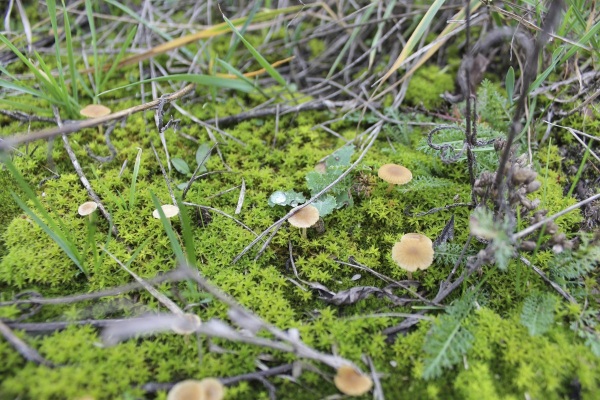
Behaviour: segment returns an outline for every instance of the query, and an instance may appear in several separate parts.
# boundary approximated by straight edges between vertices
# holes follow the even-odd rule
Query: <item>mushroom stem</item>
[[[407,279],[409,280],[413,280],[413,277],[412,272],[408,271],[407,272]]]
[[[307,239],[307,228],[301,228],[301,234],[303,239]]]
[[[395,185],[396,184],[390,183],[389,182],[388,187],[386,191],[386,193],[390,193]]]

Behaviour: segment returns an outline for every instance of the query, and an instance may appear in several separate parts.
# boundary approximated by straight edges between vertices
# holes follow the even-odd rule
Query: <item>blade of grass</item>
[[[248,50],[256,60],[267,72],[267,73],[281,85],[291,92],[285,80],[279,73],[276,69],[272,67],[270,63],[246,40],[236,28],[232,22],[223,14],[222,15],[225,21],[234,34],[237,35]]]
[[[177,237],[172,228],[170,221],[166,217],[162,209],[161,204],[158,199],[152,191],[151,194],[152,200],[155,206],[158,211],[162,225],[166,232],[172,249],[176,257],[178,265],[185,265],[185,256]],[[181,209],[180,214],[181,216]]]
[[[426,61],[430,59],[453,34],[457,30],[463,28],[463,24],[458,22],[453,22],[448,24],[435,40],[436,44],[431,47],[406,73],[392,85],[377,95],[372,96],[371,100],[375,100],[384,96],[394,88],[402,83],[416,72]],[[466,9],[464,6],[458,13],[453,16],[452,21],[461,21],[465,19]],[[470,3],[471,14],[483,4],[480,0],[472,0]],[[377,89],[373,92],[376,93]]]
[[[133,172],[132,179],[129,196],[129,209],[131,212],[134,208],[135,202],[135,195],[136,183],[139,172],[141,161],[142,149],[138,147],[138,152],[137,154]]]
[[[146,83],[153,82],[176,81],[182,81],[189,82],[211,87],[233,89],[246,92],[250,92],[254,90],[253,86],[247,84],[246,82],[233,79],[221,78],[209,75],[195,74],[177,74],[173,75],[165,76],[135,82],[130,84],[108,90],[98,94],[100,96],[114,91],[131,87]]]
[[[224,22],[198,32],[175,39],[157,46],[143,53],[132,56],[125,59],[120,62],[119,67],[133,64],[181,47],[199,40],[211,38],[228,33],[230,30],[227,24]],[[319,3],[277,9],[275,10],[268,10],[255,14],[254,22],[262,22],[270,20],[279,15],[290,13],[296,13],[302,9],[308,7],[320,6]],[[241,25],[246,21],[247,17],[243,17],[231,21],[237,26]],[[113,0],[105,0],[112,4]]]
[[[254,18],[257,12],[262,5],[262,1],[257,1],[251,9],[244,23],[240,28],[240,32],[242,35],[245,34],[251,22]],[[236,50],[240,40],[238,36],[234,36],[230,45],[227,53],[224,58],[224,61],[229,62],[235,50]]]
[[[193,235],[188,215],[186,211],[185,206],[179,197],[176,199],[179,210],[179,214],[182,226],[182,232],[188,265],[196,265],[196,253]]]
[[[73,45],[72,40],[70,23],[65,4],[64,0],[62,0],[63,10],[63,15],[65,35],[65,40],[67,51],[67,55],[69,67],[69,75],[71,79],[71,95],[76,105],[79,103],[78,98],[79,98],[78,94],[77,79],[78,72],[75,65],[75,58],[73,50]]]
[[[100,92],[101,76],[100,62],[98,53],[97,42],[97,38],[94,19],[93,12],[92,4],[90,0],[85,0],[85,8],[87,16],[88,24],[90,31],[91,39],[91,43],[94,59],[94,80],[95,92],[98,93]]]
[[[97,89],[98,92],[101,92],[109,79],[112,77],[118,66],[120,62],[123,58],[127,49],[129,48],[134,38],[137,31],[137,26],[132,28],[123,44],[120,49],[119,53],[114,59],[110,67],[105,75],[100,85],[100,88]]]
[[[326,79],[329,79],[334,73],[342,59],[345,55],[352,44],[355,43],[357,35],[359,34],[362,28],[362,24],[366,22],[369,18],[372,13],[375,9],[376,2],[365,7],[364,11],[360,19],[359,26],[353,29],[348,40],[347,40],[342,49],[334,61],[327,75]]]
[[[435,0],[425,14],[417,27],[408,40],[406,44],[392,66],[380,80],[379,79],[378,85],[375,91],[377,91],[382,84],[397,70],[400,68],[406,59],[420,40],[433,21],[434,18],[440,8],[445,2],[445,0]]]
[[[379,41],[382,36],[383,29],[386,23],[383,22],[379,22],[376,33],[373,38],[371,48],[371,52],[369,56],[369,64],[368,69],[370,70],[375,60],[377,54],[376,47]],[[386,9],[384,13],[383,19],[386,20],[390,17],[393,10],[396,4],[396,0],[392,0],[387,4]]]
[[[66,238],[52,229],[28,207],[22,199],[18,195],[11,191],[11,195],[15,201],[32,220],[47,234],[52,238],[67,255],[83,273],[88,277],[88,273],[82,262],[81,256],[77,251],[74,245],[66,240],[64,239]]]

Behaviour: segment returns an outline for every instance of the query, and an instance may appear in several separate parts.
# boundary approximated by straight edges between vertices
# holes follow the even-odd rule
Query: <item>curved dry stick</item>
[[[107,116],[74,122],[58,127],[46,129],[28,134],[17,134],[0,141],[0,151],[6,151],[19,145],[43,139],[50,139],[60,135],[65,135],[73,133],[83,129],[98,126],[110,121],[116,120],[127,117],[135,113],[155,108],[162,104],[174,101],[193,91],[196,85],[190,84],[180,90],[169,95],[167,95],[153,101],[136,106],[107,115]]]

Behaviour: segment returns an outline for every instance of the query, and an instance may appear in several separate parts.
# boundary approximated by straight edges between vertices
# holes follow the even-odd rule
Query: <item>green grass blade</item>
[[[101,74],[100,62],[98,54],[97,41],[97,37],[94,18],[93,13],[92,5],[90,0],[85,0],[85,7],[91,38],[91,42],[94,59],[94,84],[96,93],[100,92]]]
[[[242,36],[246,31],[248,27],[254,18],[257,12],[262,5],[262,1],[257,1],[252,8],[245,21],[242,27],[240,28],[240,32]],[[227,53],[224,58],[225,61],[228,62],[230,61],[232,56],[238,45],[240,40],[239,36],[235,35],[230,45]]]
[[[99,88],[97,88],[97,92],[101,92],[109,79],[112,77],[118,66],[120,62],[123,58],[127,49],[129,48],[134,38],[137,31],[137,26],[134,26],[129,33],[120,49],[118,55],[114,58],[112,63],[109,69],[104,76]]]
[[[37,114],[38,116],[47,115],[45,116],[52,115],[52,112],[47,108],[43,108],[23,103],[14,102],[9,100],[0,98],[0,105],[4,105],[8,108],[15,108],[15,109],[33,113]],[[0,87],[2,86],[0,83]]]
[[[328,79],[333,75],[342,59],[346,54],[352,44],[355,43],[357,35],[361,32],[362,26],[360,26],[353,29],[348,40],[346,42],[333,63],[327,75],[326,79]],[[375,8],[376,3],[373,3],[365,8],[359,24],[362,24],[368,20]]]
[[[28,216],[33,219],[36,224],[41,227],[43,231],[51,237],[67,255],[84,274],[88,277],[88,273],[83,264],[81,258],[74,245],[66,240],[64,236],[60,235],[56,231],[52,229],[28,207],[20,197],[13,192],[11,192],[12,197]]]
[[[75,61],[75,54],[74,56],[72,37],[69,17],[67,11],[64,0],[62,0],[63,10],[63,15],[65,34],[65,39],[67,51],[67,55],[69,67],[69,76],[71,80],[71,95],[75,103],[78,104],[78,97],[77,78],[78,72],[76,68]]]
[[[237,35],[248,50],[260,65],[266,70],[268,74],[280,84],[289,90],[287,83],[283,77],[279,73],[275,68],[273,68],[269,62],[248,42],[229,19],[223,15],[225,21],[233,32]]]
[[[137,154],[133,172],[132,179],[129,196],[129,209],[130,211],[134,209],[136,192],[135,194],[136,187],[136,183],[139,172],[141,161],[142,149],[138,147],[138,152]]]
[[[57,21],[57,17],[56,0],[47,0],[46,3],[48,8],[48,12],[51,22],[55,38],[55,54],[59,79],[59,84],[61,91],[66,92],[67,89],[64,77],[64,72],[61,59],[60,48],[59,44],[61,43],[59,32],[59,29]]]
[[[374,63],[377,52],[376,51],[376,47],[379,41],[382,36],[383,29],[385,25],[385,22],[380,22],[377,29],[376,33],[372,40],[371,51],[369,57],[369,70],[371,69]],[[396,0],[393,0],[388,3],[382,19],[386,20],[390,17],[393,10],[396,4]]]
[[[98,94],[100,96],[114,91],[131,87],[146,83],[153,82],[176,81],[182,81],[194,83],[205,86],[219,88],[233,89],[245,92],[250,92],[254,90],[254,87],[245,82],[234,79],[222,78],[208,75],[196,74],[175,74],[177,75],[172,75],[143,80],[116,88],[108,90]]]
[[[161,222],[167,234],[172,249],[177,259],[177,263],[181,265],[185,264],[186,259],[183,251],[175,233],[174,232],[170,222],[166,217],[162,209],[161,204],[156,196],[151,191],[151,196],[154,204],[159,214]],[[181,209],[180,212],[181,215]]]
[[[177,205],[180,211],[179,214],[182,226],[182,232],[184,244],[186,250],[187,262],[190,265],[196,265],[196,253],[194,241],[193,234],[191,227],[189,218],[184,205],[180,198],[177,198]]]

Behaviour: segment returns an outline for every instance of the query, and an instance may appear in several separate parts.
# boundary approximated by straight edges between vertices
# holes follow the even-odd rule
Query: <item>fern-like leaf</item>
[[[463,325],[471,310],[474,303],[474,295],[468,294],[457,301],[446,310],[447,314],[440,317],[430,331],[425,341],[423,349],[426,354],[423,373],[423,378],[427,380],[433,379],[439,377],[442,373],[444,369],[450,368],[459,363],[472,345],[474,340],[473,334],[467,329]]]
[[[527,327],[530,335],[533,336],[546,333],[551,327],[554,322],[554,309],[556,301],[554,297],[547,293],[536,292],[527,297],[523,305],[521,316],[521,324]]]

